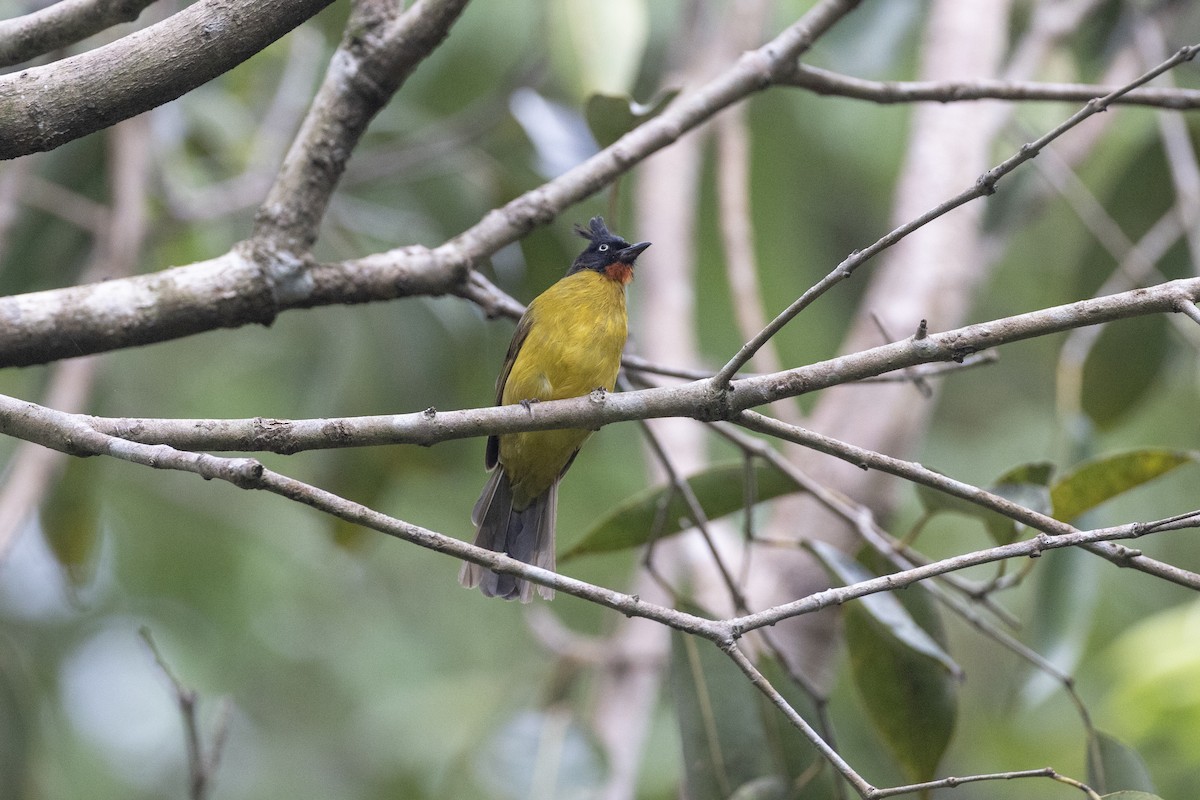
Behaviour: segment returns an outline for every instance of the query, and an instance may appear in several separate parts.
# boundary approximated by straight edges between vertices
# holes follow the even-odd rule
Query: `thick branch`
[[[256,216],[255,240],[278,240],[271,243],[293,253],[305,252],[317,238],[317,231],[330,197],[367,125],[415,69],[447,37],[450,27],[467,4],[468,0],[422,0],[400,15],[394,3],[357,2],[342,42],[331,61],[323,83],[267,197]]]
[[[55,63],[0,77],[0,160],[53,148],[163,104],[225,72],[249,58],[329,4],[332,0],[201,0],[164,21],[124,37],[111,44]]]
[[[0,68],[17,64],[82,40],[119,23],[133,21],[155,0],[61,0],[51,6],[23,16],[0,21]]]
[[[813,41],[858,5],[859,0],[825,0],[764,47],[744,54],[735,65],[705,85],[676,99],[666,110],[577,167],[487,214],[479,223],[438,248],[406,247],[343,263],[322,265],[306,270],[280,268],[278,256],[251,246],[208,262],[162,271],[158,279],[174,283],[173,274],[186,269],[189,286],[209,285],[208,294],[147,296],[141,279],[111,281],[102,284],[0,299],[0,320],[26,328],[16,336],[0,340],[0,367],[44,363],[61,358],[166,340],[216,327],[213,308],[233,298],[221,286],[221,272],[230,260],[244,263],[252,259],[261,265],[258,285],[245,287],[253,301],[234,303],[234,308],[250,312],[242,317],[224,312],[217,315],[224,326],[269,322],[279,310],[382,300],[411,295],[478,294],[479,285],[471,281],[469,267],[608,184],[654,152],[666,146],[728,106],[770,85],[775,72],[806,51]],[[126,304],[141,313],[121,313],[128,323],[115,329],[105,315],[91,316],[89,294],[100,294],[109,308],[124,295]],[[4,146],[5,84],[0,79],[0,157]],[[47,320],[59,320],[71,327],[71,338],[61,335]],[[280,288],[272,284],[281,271],[298,277]],[[259,298],[273,296],[276,306],[268,314],[260,307]],[[31,318],[21,316],[25,310],[35,310]]]
[[[275,306],[261,268],[238,248],[216,259],[156,273],[43,292],[0,298],[0,365],[28,365],[185,336],[207,330],[244,325],[249,322],[269,323],[274,317]]]

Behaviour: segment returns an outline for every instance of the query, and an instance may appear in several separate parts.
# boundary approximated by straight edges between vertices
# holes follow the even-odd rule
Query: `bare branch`
[[[424,59],[445,39],[451,26],[467,5],[467,0],[421,0],[402,13],[393,3],[356,2],[342,42],[332,58],[322,85],[268,195],[256,215],[254,239],[293,253],[303,253],[316,241],[318,228],[331,196],[359,140],[371,120]]]
[[[1193,278],[1049,308],[884,345],[778,373],[737,379],[725,392],[710,379],[674,386],[542,402],[528,409],[518,405],[441,412],[433,409],[407,414],[305,420],[251,419],[190,419],[89,418],[89,422],[108,433],[147,443],[165,443],[181,449],[294,452],[313,449],[400,444],[432,445],[442,441],[486,435],[575,427],[597,428],[616,422],[671,416],[708,420],[729,418],[749,408],[926,363],[957,361],[982,350],[1031,338],[1144,314],[1178,312],[1200,299],[1200,278]]]
[[[947,789],[970,783],[1033,778],[1047,778],[1083,791],[1089,800],[1101,800],[1100,796],[1086,784],[1058,773],[1054,768],[1046,768],[982,774],[960,777],[949,777],[922,783],[874,790],[868,795],[872,800],[909,794],[926,793],[934,789]]]
[[[650,154],[667,146],[729,105],[770,86],[774,72],[799,56],[827,29],[857,6],[860,0],[825,0],[765,46],[743,55],[731,68],[700,88],[678,97],[666,110],[572,170],[488,213],[479,223],[439,247],[409,246],[341,263],[320,265],[303,272],[300,256],[290,265],[276,253],[265,253],[246,243],[215,259],[129,279],[0,299],[0,320],[22,320],[20,331],[0,342],[0,367],[44,363],[61,358],[167,340],[221,327],[270,322],[281,310],[394,299],[401,296],[455,294],[478,297],[484,286],[473,278],[470,266],[532,230],[619,177]],[[7,86],[0,78],[0,158],[4,153]],[[276,287],[273,274],[288,277],[286,284]],[[256,0],[236,0],[253,6]]]
[[[110,435],[94,428],[87,417],[68,414],[0,394],[0,432],[76,456],[105,455],[149,467],[190,472],[204,478],[224,480],[240,488],[268,491],[347,521],[443,554],[555,589],[630,616],[643,617],[724,645],[753,630],[879,592],[890,591],[967,567],[1012,558],[1037,557],[1047,550],[1087,545],[1200,526],[1200,510],[1152,522],[1139,522],[1088,531],[1047,535],[956,556],[847,586],[828,589],[792,602],[728,620],[713,620],[644,602],[638,598],[549,571],[384,514],[268,469],[253,458],[227,458],[178,450],[164,445],[149,445]],[[1036,520],[1042,516],[998,498],[1001,505],[1014,507],[1013,518]],[[1200,589],[1200,576],[1195,576],[1193,586]],[[1070,526],[1051,520],[1059,528]]]
[[[1036,140],[1022,146],[1018,152],[980,176],[974,186],[892,231],[864,250],[857,251],[841,262],[833,271],[803,294],[744,346],[718,373],[714,381],[724,384],[754,356],[762,346],[799,313],[835,285],[849,277],[861,265],[923,226],[965,203],[994,193],[997,182],[1027,161],[1035,157],[1049,144],[1088,118],[1107,109],[1115,100],[1178,65],[1194,58],[1200,50],[1200,44],[1181,49],[1173,56],[1129,83],[1102,97],[1090,99],[1085,106],[1065,121]]]
[[[802,445],[857,465],[864,469],[876,469],[937,490],[989,509],[1055,538],[1077,534],[1078,530],[1069,524],[1019,505],[991,492],[949,477],[918,464],[860,448],[817,433],[783,423],[747,410],[732,420],[750,429]],[[1103,543],[1083,543],[1084,548],[1120,567],[1130,567],[1185,587],[1200,590],[1200,574],[1146,557],[1139,551]],[[1196,511],[1183,516],[1195,522]],[[1161,522],[1154,529],[1159,531],[1166,522]]]
[[[0,21],[0,67],[11,66],[85,39],[116,24],[135,20],[146,7],[156,0],[61,0],[51,6],[20,17]]]
[[[171,685],[183,721],[189,768],[189,797],[193,800],[204,800],[209,797],[213,779],[219,764],[227,734],[232,707],[227,700],[222,703],[222,711],[210,745],[206,748],[201,735],[197,708],[199,699],[196,691],[185,686],[173,672],[157,645],[148,626],[142,626],[138,632],[150,650],[158,666]]]
[[[1112,93],[1115,87],[1081,84],[1064,84],[984,79],[961,81],[873,81],[844,75],[797,62],[791,71],[781,77],[780,83],[807,89],[818,94],[847,97],[884,104],[924,102],[951,102],[989,100],[1065,102],[1086,102]],[[1200,108],[1200,90],[1150,87],[1132,90],[1113,100],[1112,105],[1137,105],[1179,110],[1192,110]]]
[[[1181,300],[1179,304],[1178,310],[1183,313],[1198,324],[1200,324],[1200,308],[1194,300]]]
[[[135,32],[111,44],[57,62],[0,77],[0,160],[52,149],[172,100],[243,62],[329,4],[332,0],[201,0],[160,23]]]

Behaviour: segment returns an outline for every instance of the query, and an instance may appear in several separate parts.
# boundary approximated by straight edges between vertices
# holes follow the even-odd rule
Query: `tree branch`
[[[849,76],[797,62],[788,72],[780,76],[779,83],[810,90],[817,94],[852,98],[883,104],[926,102],[944,103],[985,100],[1067,102],[1086,102],[1112,93],[1115,87],[1084,84],[1068,84],[982,79],[963,81],[876,81]],[[1134,89],[1113,100],[1112,105],[1137,105],[1179,110],[1194,110],[1200,108],[1200,90],[1149,87]]]
[[[650,154],[666,146],[728,106],[771,85],[774,73],[799,56],[827,29],[857,6],[860,0],[824,0],[797,22],[760,49],[745,53],[731,68],[700,88],[678,97],[666,110],[572,170],[488,213],[479,223],[439,247],[409,246],[337,264],[322,264],[304,272],[298,255],[294,265],[280,264],[280,255],[260,252],[246,243],[218,258],[127,280],[0,298],[0,318],[21,329],[0,342],[0,367],[44,363],[62,358],[167,340],[221,327],[235,327],[250,323],[268,324],[280,310],[383,300],[412,295],[477,294],[483,287],[472,280],[470,266],[532,230],[619,177]],[[0,78],[0,158],[5,156],[6,93],[14,91]],[[277,291],[270,276],[277,274],[298,276]],[[236,290],[226,285],[231,278],[238,283]],[[254,4],[254,0],[235,0],[240,4]]]
[[[432,445],[442,441],[486,435],[575,427],[598,428],[611,423],[670,416],[708,420],[730,418],[742,411],[784,399],[926,363],[956,361],[989,348],[1085,326],[1151,313],[1183,312],[1200,299],[1200,278],[1192,278],[1044,309],[888,344],[781,372],[735,380],[725,392],[711,378],[675,386],[541,402],[528,409],[515,405],[440,412],[432,408],[417,413],[303,420],[254,419],[198,419],[86,418],[98,429],[139,442],[162,443],[186,450],[266,451],[288,454],[311,449],[404,444]]]
[[[748,410],[733,420],[746,428],[805,446],[857,465],[864,469],[875,469],[962,499],[993,511],[1054,537],[1076,534],[1078,530],[1067,523],[1019,505],[991,492],[941,474],[918,464],[860,448],[814,432],[785,424]],[[1200,575],[1145,556],[1139,551],[1102,543],[1085,543],[1084,548],[1120,567],[1130,567],[1187,588],[1200,590]]]
[[[717,374],[714,380],[725,384],[781,329],[812,303],[838,283],[848,278],[856,269],[879,253],[894,245],[914,231],[968,202],[994,193],[996,184],[1022,164],[1037,156],[1046,146],[1088,118],[1107,109],[1115,100],[1178,65],[1193,59],[1200,50],[1200,44],[1182,48],[1170,58],[1128,83],[1103,96],[1089,99],[1086,105],[1062,123],[1032,142],[1022,145],[1018,152],[981,175],[973,186],[889,233],[864,250],[854,252],[827,275],[803,294],[744,346]]]
[[[102,432],[91,425],[88,417],[65,413],[0,394],[0,432],[76,456],[105,455],[149,467],[190,472],[204,478],[223,480],[243,489],[268,491],[357,525],[361,525],[427,549],[525,579],[632,616],[643,617],[726,646],[749,631],[876,593],[889,591],[967,567],[1012,558],[1037,557],[1047,550],[1092,544],[1200,526],[1200,510],[1152,522],[1136,522],[1107,528],[1051,535],[1039,534],[1034,538],[956,556],[843,587],[831,588],[780,606],[726,620],[713,620],[641,601],[637,596],[631,596],[518,561],[500,553],[400,520],[269,469],[253,458],[225,458],[180,450],[159,444],[144,444]],[[1024,518],[1037,514],[1018,506]]]
[[[57,62],[0,77],[0,160],[52,149],[172,100],[243,62],[329,4],[332,0],[201,0],[160,23],[135,32],[111,44]]]
[[[342,41],[332,59],[322,85],[266,199],[256,215],[253,239],[292,253],[304,253],[315,242],[324,211],[354,149],[372,119],[424,59],[443,41],[469,0],[421,0],[402,13],[396,4],[362,0],[355,4]]]
[[[0,68],[14,65],[82,40],[119,23],[134,21],[145,8],[157,0],[61,0],[48,7],[20,17],[0,21]]]

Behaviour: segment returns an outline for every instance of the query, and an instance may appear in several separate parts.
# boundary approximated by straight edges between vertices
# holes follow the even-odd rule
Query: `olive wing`
[[[497,380],[495,405],[501,405],[506,384],[516,359],[532,327],[531,314],[527,311],[520,319],[509,346],[503,367]],[[497,435],[488,436],[485,453],[485,465],[488,470],[493,469],[498,462],[499,448],[499,440]]]

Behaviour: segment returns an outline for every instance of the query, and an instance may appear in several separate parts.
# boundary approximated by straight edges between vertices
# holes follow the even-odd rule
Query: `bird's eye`
[[[607,244],[603,244],[598,247],[598,251],[601,252],[605,252],[609,250],[609,245]]]

